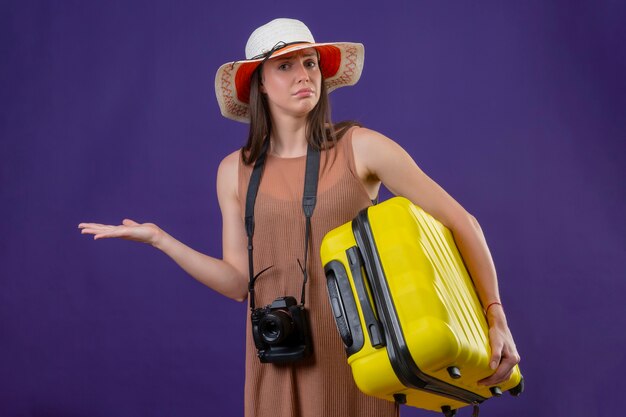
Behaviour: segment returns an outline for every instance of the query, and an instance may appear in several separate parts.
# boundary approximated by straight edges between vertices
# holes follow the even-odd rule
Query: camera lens
[[[266,315],[260,320],[259,327],[259,332],[264,341],[269,344],[272,345],[278,344],[285,340],[291,333],[293,329],[293,322],[289,313],[281,310],[277,310]]]

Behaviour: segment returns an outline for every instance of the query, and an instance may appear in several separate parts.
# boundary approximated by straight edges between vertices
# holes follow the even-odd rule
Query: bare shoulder
[[[221,196],[230,195],[236,197],[237,195],[238,181],[238,166],[241,155],[240,150],[236,150],[223,158],[218,167],[217,180],[218,197]]]
[[[380,157],[382,152],[386,154],[399,152],[402,148],[395,141],[383,134],[377,131],[362,127],[354,129],[352,141],[352,147],[356,157],[364,158],[373,157]]]
[[[390,140],[389,138],[377,131],[368,128],[362,127],[356,127],[352,133],[352,137],[353,147],[366,147],[376,141],[381,141]]]
[[[370,129],[361,127],[354,130],[352,140],[352,145],[355,162],[357,169],[362,177],[374,174],[375,176],[378,170],[390,163],[393,164],[398,158],[405,159],[407,155],[401,147],[394,141],[380,132]]]
[[[239,161],[241,157],[241,150],[236,150],[224,157],[220,163],[218,170],[225,170],[230,171],[237,170]]]

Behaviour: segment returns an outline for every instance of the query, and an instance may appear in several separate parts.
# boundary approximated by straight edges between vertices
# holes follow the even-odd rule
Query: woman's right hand
[[[94,240],[105,238],[119,238],[151,244],[155,246],[165,233],[156,225],[152,223],[147,223],[141,224],[129,219],[124,219],[121,225],[106,225],[94,223],[80,223],[78,226],[82,234],[90,234],[94,236]]]

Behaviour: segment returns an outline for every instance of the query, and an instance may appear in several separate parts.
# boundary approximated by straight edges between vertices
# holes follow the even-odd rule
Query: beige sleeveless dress
[[[321,240],[326,232],[350,220],[363,208],[371,204],[367,193],[356,173],[352,148],[352,127],[332,150],[321,153],[317,203],[312,219],[312,245],[309,257],[309,279],[307,284],[305,305],[308,311],[313,345],[313,356],[293,364],[262,364],[257,357],[251,334],[250,318],[248,313],[246,333],[245,417],[388,417],[399,416],[396,404],[362,394],[355,385],[341,339],[336,328],[326,292],[326,282],[319,254]],[[297,259],[303,263],[305,220],[301,204],[303,191],[306,157],[284,158],[268,155],[255,206],[254,265],[257,272],[269,266],[274,266],[260,277],[255,286],[257,307],[269,304],[279,296],[291,295],[300,300],[303,277]],[[248,184],[253,167],[244,165],[239,161],[239,197],[243,222]]]

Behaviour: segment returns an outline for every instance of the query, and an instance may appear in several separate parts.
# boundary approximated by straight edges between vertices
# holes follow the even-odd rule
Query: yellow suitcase
[[[447,416],[453,416],[458,408],[472,404],[476,405],[504,391],[518,396],[523,390],[523,379],[517,366],[508,382],[498,387],[477,386],[477,381],[494,373],[489,367],[490,351],[486,318],[470,277],[448,229],[410,201],[401,197],[395,197],[382,203],[363,210],[354,220],[331,231],[324,237],[321,246],[321,257],[326,273],[329,298],[340,335],[344,343],[355,382],[361,391],[366,394],[407,405],[442,412]]]

